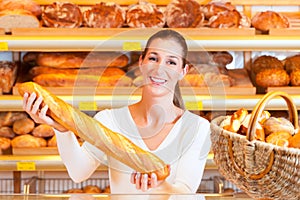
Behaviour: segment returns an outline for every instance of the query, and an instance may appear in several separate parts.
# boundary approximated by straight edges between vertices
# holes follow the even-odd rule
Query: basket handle
[[[252,114],[250,118],[249,124],[246,135],[246,139],[250,141],[254,140],[256,129],[256,125],[260,116],[261,116],[266,104],[272,99],[275,97],[282,97],[286,102],[288,107],[289,113],[289,120],[294,123],[294,128],[297,129],[299,128],[298,123],[298,116],[297,109],[291,98],[287,93],[279,91],[273,91],[268,93],[267,93],[256,105],[252,111]],[[267,174],[271,169],[275,158],[274,151],[272,151],[270,155],[269,163],[268,164],[264,170],[259,174],[252,174],[248,176],[250,179],[257,180],[261,178]],[[243,176],[245,176],[245,173],[236,163],[233,156],[233,143],[231,139],[229,139],[229,143],[228,147],[229,155],[234,167],[237,171],[239,173]]]

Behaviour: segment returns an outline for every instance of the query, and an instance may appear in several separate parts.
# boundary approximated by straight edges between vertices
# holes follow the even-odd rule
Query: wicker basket
[[[300,200],[300,149],[281,147],[263,142],[259,141],[253,139],[256,128],[255,125],[258,120],[258,116],[261,116],[266,104],[274,97],[282,97],[287,104],[290,120],[298,130],[298,117],[297,110],[292,100],[289,95],[283,92],[274,91],[266,94],[257,104],[253,110],[249,125],[248,131],[246,136],[224,130],[220,126],[221,122],[226,118],[223,116],[213,119],[211,123],[212,137],[212,147],[214,155],[214,160],[220,172],[225,178],[234,183],[251,197],[255,199],[291,199]]]

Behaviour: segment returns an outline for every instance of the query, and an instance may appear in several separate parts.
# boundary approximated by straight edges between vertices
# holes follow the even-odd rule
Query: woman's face
[[[158,38],[152,41],[149,46],[144,59],[140,58],[140,67],[144,80],[144,86],[151,90],[154,95],[163,95],[167,93],[173,92],[176,84],[185,73],[185,69],[183,67],[182,51],[182,47],[176,42],[172,40],[163,40]]]

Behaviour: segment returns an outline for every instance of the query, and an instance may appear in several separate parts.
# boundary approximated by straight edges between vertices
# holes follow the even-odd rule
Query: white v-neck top
[[[108,128],[123,135],[128,138],[134,143],[143,149],[152,152],[162,159],[165,163],[170,164],[171,170],[170,174],[165,180],[171,184],[184,184],[192,193],[196,192],[202,178],[207,156],[209,152],[211,144],[210,137],[210,123],[205,119],[186,110],[183,115],[178,119],[167,136],[157,149],[151,151],[147,146],[142,139],[131,115],[128,106],[116,109],[108,109],[98,112],[94,117]],[[130,178],[131,174],[134,170],[115,159],[106,155],[99,149],[85,141],[82,146],[78,146],[75,135],[71,132],[67,133],[56,132],[58,147],[62,159],[68,170],[70,176],[74,181],[79,182],[88,178],[100,164],[106,164],[109,168],[109,176],[111,193],[125,194],[132,193],[143,193],[136,189],[134,185],[130,183]]]

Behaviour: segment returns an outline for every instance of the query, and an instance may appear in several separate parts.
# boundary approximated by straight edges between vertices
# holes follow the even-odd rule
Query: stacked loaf
[[[31,52],[24,55],[23,59],[24,63],[30,63],[34,65],[28,70],[32,80],[37,83],[43,86],[51,87],[64,86],[62,87],[85,86],[96,87],[103,86],[101,87],[120,86],[131,86],[132,82],[131,78],[127,76],[125,72],[122,68],[126,66],[129,60],[125,54],[115,52],[53,52],[37,53]]]

